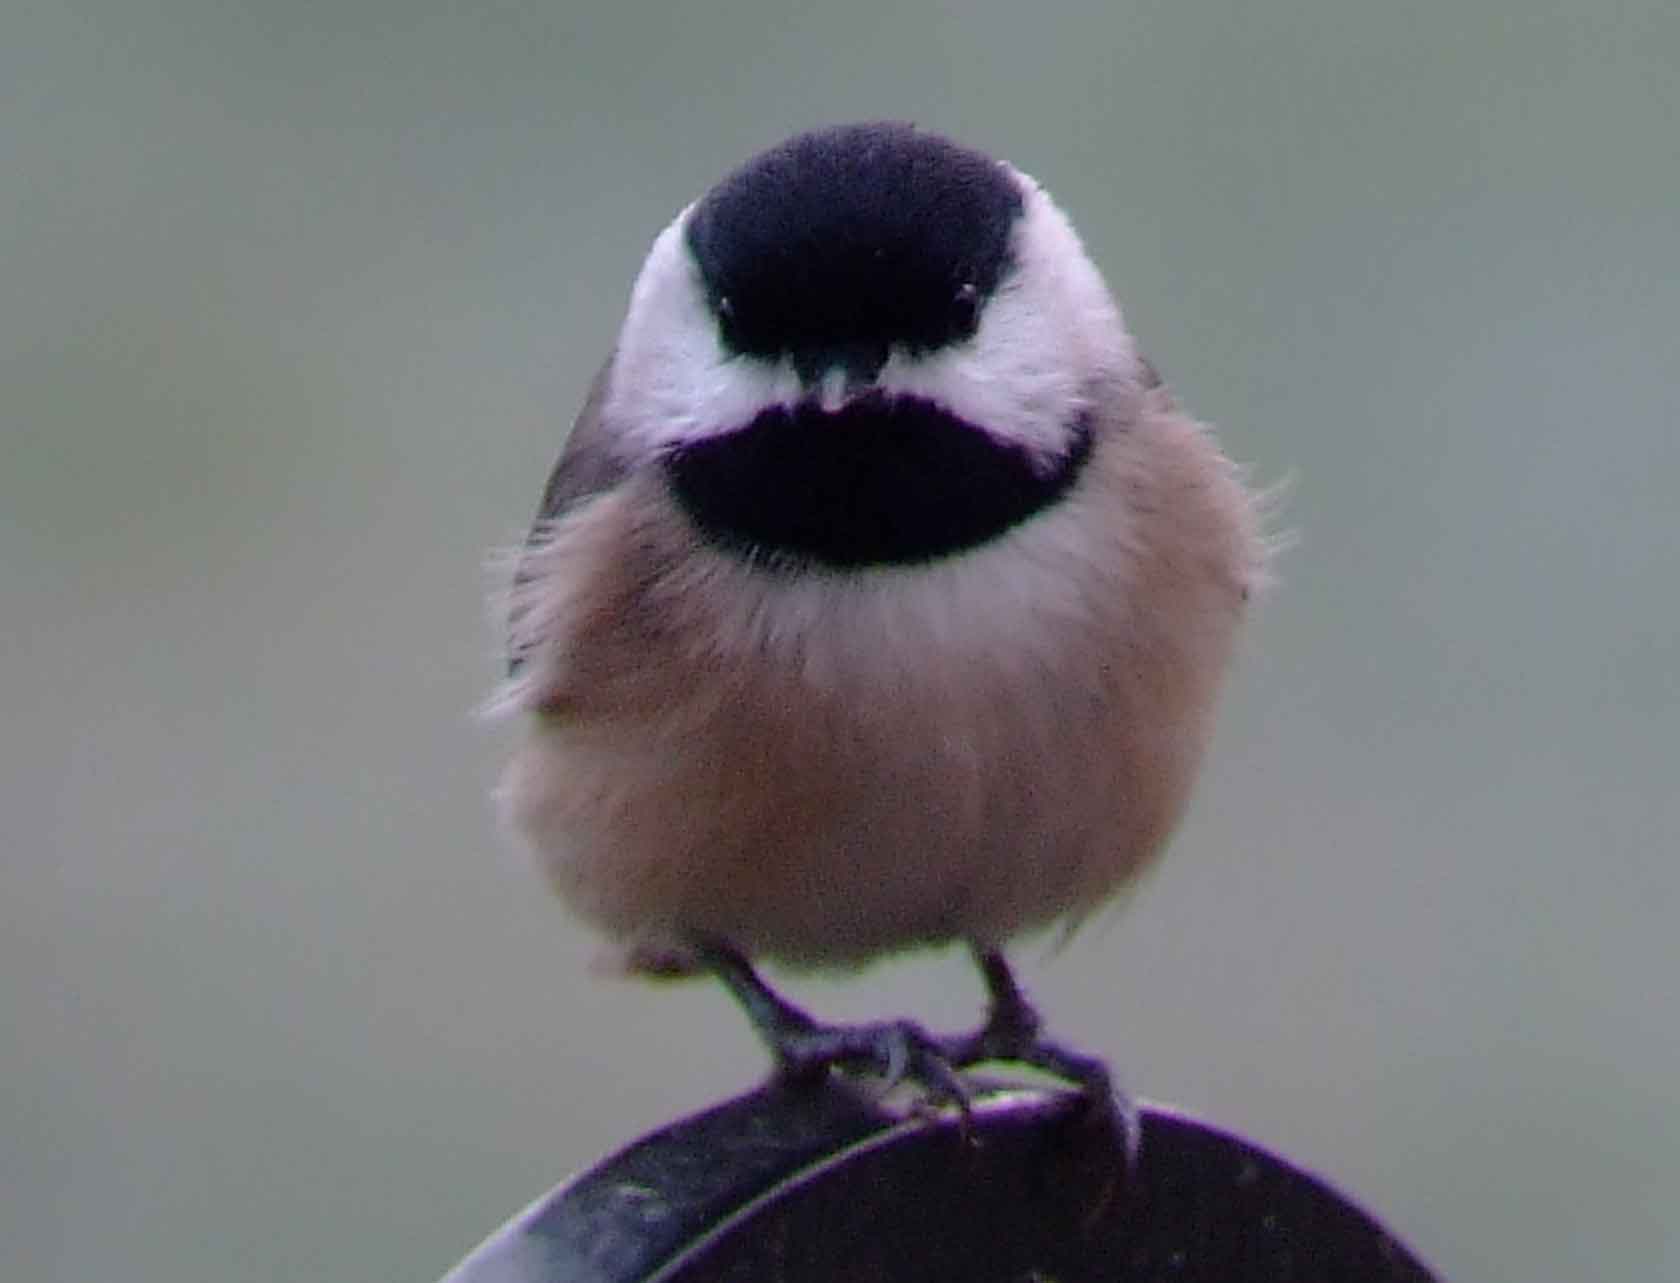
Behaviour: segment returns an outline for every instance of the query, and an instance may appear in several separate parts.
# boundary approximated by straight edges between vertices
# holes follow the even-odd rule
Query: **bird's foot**
[[[1115,1136],[1130,1166],[1135,1163],[1142,1132],[1136,1103],[1118,1086],[1102,1060],[1070,1049],[1044,1036],[1040,1017],[1016,985],[1002,954],[991,949],[976,954],[990,997],[987,1020],[977,1032],[954,1037],[935,1037],[913,1022],[904,1020],[847,1025],[821,1024],[772,990],[738,951],[710,941],[696,944],[697,956],[730,990],[776,1059],[782,1077],[809,1082],[831,1071],[872,1073],[882,1078],[888,1089],[906,1081],[923,1088],[932,1104],[956,1106],[966,1126],[971,1119],[972,1093],[960,1072],[988,1062],[1010,1062],[1041,1070],[1078,1086],[1086,1103],[1085,1121]]]
[[[883,1079],[885,1091],[907,1081],[923,1089],[934,1104],[955,1105],[966,1119],[970,1111],[971,1094],[948,1057],[945,1045],[913,1022],[902,1020],[851,1025],[833,1025],[810,1022],[802,1028],[781,1030],[772,1048],[783,1076],[808,1081],[831,1070],[871,1073]]]
[[[1079,1087],[1085,1100],[1088,1122],[1111,1131],[1123,1148],[1129,1166],[1135,1164],[1141,1140],[1141,1116],[1135,1102],[1114,1079],[1106,1064],[1099,1058],[1070,1049],[1044,1036],[1041,1018],[1015,982],[1003,956],[993,949],[975,954],[991,997],[986,1023],[974,1034],[947,1042],[946,1061],[958,1071],[993,1061],[1021,1064],[1053,1075]]]
[[[955,1105],[966,1122],[970,1116],[971,1094],[949,1058],[947,1041],[936,1038],[914,1022],[903,1020],[846,1025],[822,1024],[775,993],[737,952],[724,946],[708,943],[698,946],[705,963],[733,994],[776,1059],[779,1074],[786,1079],[811,1082],[832,1070],[869,1073],[883,1078],[887,1091],[906,1081],[922,1088],[934,1105]]]

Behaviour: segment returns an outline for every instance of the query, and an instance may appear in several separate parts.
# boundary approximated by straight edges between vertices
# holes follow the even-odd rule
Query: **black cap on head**
[[[893,346],[922,354],[973,336],[981,307],[1009,268],[1011,231],[1024,206],[1021,191],[1008,171],[991,158],[900,122],[835,126],[797,136],[755,157],[708,192],[693,210],[685,231],[724,343],[733,352],[770,359],[790,357],[801,377],[810,382],[836,366],[860,377],[873,377]]]

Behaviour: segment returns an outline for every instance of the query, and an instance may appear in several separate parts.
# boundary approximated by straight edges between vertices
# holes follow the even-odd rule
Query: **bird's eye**
[[[726,345],[734,344],[739,340],[737,308],[729,296],[720,294],[712,301],[712,311],[716,319],[719,333]]]
[[[980,299],[978,287],[972,283],[965,283],[956,290],[952,305],[954,322],[959,332],[965,336],[972,335],[977,328]]]

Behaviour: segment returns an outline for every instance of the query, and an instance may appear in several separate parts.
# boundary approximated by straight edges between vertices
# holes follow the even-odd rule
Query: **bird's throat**
[[[845,570],[926,562],[986,543],[1027,520],[1058,500],[1076,481],[1091,450],[1091,429],[1085,420],[1072,425],[1067,452],[1050,460],[998,439],[924,398],[868,395],[830,412],[813,401],[765,409],[743,428],[674,450],[663,461],[675,498],[707,539],[769,566],[814,565]]]

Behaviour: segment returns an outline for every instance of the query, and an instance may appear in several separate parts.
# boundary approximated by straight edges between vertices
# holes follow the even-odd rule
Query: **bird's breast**
[[[1177,812],[1198,734],[1156,708],[1156,661],[1130,632],[1117,547],[1080,551],[1081,525],[1055,509],[998,544],[929,566],[777,573],[683,533],[682,516],[611,495],[589,516],[611,557],[571,556],[589,568],[574,589],[556,696],[507,776],[503,802],[569,903],[617,937],[655,943],[707,931],[750,951],[797,962],[849,961],[918,943],[958,938],[995,940],[1097,902],[1158,847]]]

